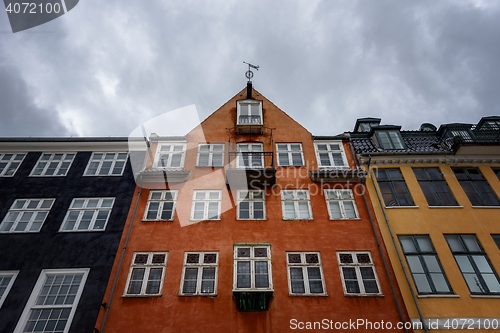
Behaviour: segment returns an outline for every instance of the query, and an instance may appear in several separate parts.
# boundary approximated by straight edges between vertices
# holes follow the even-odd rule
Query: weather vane
[[[245,74],[245,75],[249,82],[252,78],[254,74],[253,73],[251,69],[252,68],[258,70],[259,68],[259,66],[258,65],[254,65],[243,61],[243,63],[248,65],[248,70]]]

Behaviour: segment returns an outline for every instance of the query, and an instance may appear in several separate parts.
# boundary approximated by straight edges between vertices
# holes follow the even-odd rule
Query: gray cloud
[[[259,91],[316,135],[336,134],[352,128],[357,117],[380,116],[384,123],[402,124],[406,129],[417,129],[420,123],[477,122],[481,116],[499,114],[500,97],[496,90],[499,86],[500,46],[497,41],[500,28],[500,4],[493,2],[457,1],[315,1],[299,2],[258,0],[244,4],[238,1],[164,1],[86,0],[62,17],[39,27],[15,34],[0,33],[1,135],[126,135],[139,124],[159,114],[195,103],[202,120],[245,86],[243,60],[261,65],[252,82]]]

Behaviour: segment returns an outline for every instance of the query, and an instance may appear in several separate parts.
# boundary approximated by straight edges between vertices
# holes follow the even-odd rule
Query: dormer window
[[[180,142],[159,142],[158,145],[155,158],[154,165],[155,168],[168,169],[182,169],[184,162],[186,147],[186,143]]]
[[[375,130],[375,134],[378,143],[381,148],[385,150],[401,150],[406,149],[402,138],[399,130]]]
[[[237,125],[263,125],[262,106],[262,102],[255,100],[243,100],[237,102]]]

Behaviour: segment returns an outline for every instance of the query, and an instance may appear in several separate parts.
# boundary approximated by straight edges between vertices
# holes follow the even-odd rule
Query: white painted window
[[[237,218],[243,220],[262,220],[266,218],[265,203],[265,192],[259,190],[249,191],[245,191],[241,190],[237,192],[238,197],[238,201]]]
[[[193,194],[193,198],[191,216],[191,220],[196,220],[200,221],[205,220],[220,220],[221,204],[221,190],[195,190]]]
[[[42,271],[17,325],[13,333],[30,332],[58,332],[65,333],[69,332],[73,318],[89,272],[88,268],[81,269],[47,269]]]
[[[262,143],[240,143],[236,145],[239,153],[237,160],[237,168],[263,168],[264,164],[263,146]]]
[[[237,125],[263,125],[262,108],[262,102],[255,100],[243,100],[237,102]]]
[[[16,199],[9,210],[7,214],[0,225],[0,233],[8,233],[39,232],[55,200],[56,199],[43,199]]]
[[[76,153],[42,153],[37,163],[29,176],[66,176],[67,173],[75,157]]]
[[[183,295],[192,296],[196,295],[201,296],[213,296],[217,294],[218,254],[217,252],[185,252],[184,264],[179,295]]]
[[[324,192],[329,214],[331,220],[342,219],[355,219],[359,217],[352,190],[350,189],[325,189]]]
[[[288,276],[290,295],[326,295],[324,280],[320,256],[320,252],[286,252],[287,260]]]
[[[312,213],[310,203],[310,198],[308,190],[282,190],[281,193],[282,205],[282,209],[283,219],[288,220],[312,219]]]
[[[63,222],[59,231],[103,231],[107,224],[114,202],[115,198],[75,198],[72,202]]]
[[[1,308],[12,286],[13,285],[19,271],[0,271],[0,308]]]
[[[158,143],[154,164],[155,168],[170,169],[179,169],[183,168],[184,164],[185,155],[186,147],[186,143],[178,142],[171,142],[167,143]]]
[[[330,168],[349,168],[345,152],[343,146],[342,141],[317,141],[313,144],[315,145],[316,156],[319,168],[325,169]]]
[[[253,244],[249,245],[238,245],[234,247],[234,279],[233,290],[238,291],[253,290],[257,291],[266,290],[273,290],[272,281],[270,245]]]
[[[371,258],[370,252],[337,252],[338,261],[339,263],[344,291],[346,295],[376,295],[381,294],[378,278]]]
[[[123,296],[161,296],[162,288],[164,279],[165,269],[167,261],[168,252],[144,252],[134,254],[127,281],[125,291]]]
[[[278,166],[304,166],[304,161],[302,148],[302,144],[298,143],[280,143],[276,145],[277,149],[277,154]]]
[[[224,144],[199,144],[198,148],[197,165],[199,167],[223,167],[224,151]]]
[[[170,221],[174,219],[174,213],[178,190],[172,190],[154,191],[150,191],[148,203],[144,218],[144,220],[153,221]]]
[[[94,152],[91,157],[84,173],[85,176],[122,176],[126,163],[128,157],[128,153],[124,152]]]
[[[0,154],[0,177],[12,177],[20,166],[26,155],[27,154],[15,153],[7,153],[3,154]]]

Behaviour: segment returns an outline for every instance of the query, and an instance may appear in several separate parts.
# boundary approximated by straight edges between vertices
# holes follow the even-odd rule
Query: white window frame
[[[202,144],[198,144],[197,162],[196,163],[197,167],[223,167],[224,165],[224,156],[225,146],[224,144],[216,143],[204,143]],[[208,154],[208,165],[200,165],[200,155],[203,154]],[[220,165],[214,165],[214,161],[213,159],[214,155],[222,155],[221,161]],[[201,148],[207,146],[208,146],[208,150],[206,151],[201,151]],[[222,148],[222,150],[218,151],[215,150],[216,147]]]
[[[0,296],[0,310],[9,292],[12,287],[19,272],[18,270],[16,271],[0,271],[0,281],[1,281],[6,278],[10,278],[10,279],[2,294]]]
[[[178,191],[176,190],[151,190],[149,194],[147,207],[146,208],[143,219],[145,221],[173,221],[175,213]],[[161,217],[165,203],[172,203],[172,211],[170,219],[162,219]],[[156,218],[148,218],[151,203],[158,203],[158,209],[156,214]],[[166,198],[167,193],[171,194],[171,198]],[[159,199],[152,197],[160,195]]]
[[[176,170],[183,169],[186,153],[186,142],[158,142],[155,155],[154,164],[154,169],[171,169]],[[171,166],[172,160],[172,155],[181,153],[181,160],[179,166]],[[169,156],[166,166],[160,165],[160,156],[164,155],[168,154]],[[171,146],[169,151],[163,151],[160,149],[164,146]],[[182,150],[176,150],[175,151],[176,147],[182,146]]]
[[[301,143],[277,143],[276,146],[276,155],[277,165],[286,167],[305,166],[303,151],[303,148]],[[301,160],[301,164],[294,164],[292,155],[293,153],[297,153],[300,152]],[[281,164],[280,157],[279,159],[280,154],[286,154],[288,159],[288,163],[286,164]],[[300,146],[300,150],[292,150],[292,145],[298,145]],[[285,145],[286,145],[286,150],[280,150],[279,147]]]
[[[256,142],[254,143],[237,143],[237,151],[244,153],[246,152],[251,153],[262,153],[260,157],[256,154],[247,154],[248,158],[249,166],[245,166],[242,160],[244,154],[238,154],[236,159],[237,163],[237,168],[254,169],[260,169],[264,168],[264,161],[263,144]],[[260,165],[253,165],[253,161],[259,162]],[[241,150],[244,146],[248,147],[246,151]],[[254,150],[254,149],[258,147],[258,150]]]
[[[68,152],[66,153],[42,153],[39,158],[36,164],[33,168],[29,176],[32,177],[62,177],[66,176],[71,167],[72,164],[77,153],[75,152]],[[54,174],[50,175],[46,175],[46,173],[52,163],[58,163],[55,169]],[[40,174],[35,174],[35,170],[39,169],[38,166],[42,163],[47,163],[41,170]],[[62,168],[62,163],[69,163],[64,173],[60,174],[59,173]],[[55,155],[62,155],[61,159],[54,161]],[[48,155],[48,159],[44,161],[43,157]],[[69,159],[67,159],[69,154],[73,156]]]
[[[339,269],[345,296],[375,296],[382,295],[379,279],[373,262],[371,254],[369,251],[342,251],[337,253],[337,258],[339,266]],[[369,267],[372,269],[377,287],[378,291],[377,293],[370,293],[366,292],[364,287],[363,280],[360,269],[362,267]],[[344,274],[343,267],[355,268],[356,280],[358,284],[360,292],[356,293],[348,292],[344,278]],[[363,255],[368,254],[371,263],[359,263],[357,256],[358,254]],[[353,263],[342,263],[340,256],[344,254],[349,254],[353,259]]]
[[[75,269],[48,269],[42,270],[28,301],[13,333],[19,333],[23,332],[27,324],[31,310],[58,309],[71,308],[70,313],[63,332],[66,333],[69,331],[75,313],[83,290],[90,270],[89,268],[79,268]],[[36,305],[37,299],[48,276],[57,275],[70,275],[72,274],[81,274],[82,276],[73,304],[69,305]]]
[[[266,194],[264,190],[237,190],[237,220],[266,220],[266,202],[265,198]],[[243,202],[248,202],[249,206],[249,218],[242,218],[240,212],[240,204]],[[263,206],[263,218],[255,218],[255,202],[262,202]],[[261,194],[262,198],[255,199],[256,194]]]
[[[16,199],[11,206],[8,212],[0,224],[0,233],[34,233],[40,231],[55,201],[55,198],[44,198],[26,199]],[[23,218],[26,214],[32,214],[28,221],[22,221],[27,223],[27,224],[24,230],[15,230]],[[40,213],[45,213],[45,217],[41,220],[39,228],[35,230],[29,230],[32,228],[33,224]],[[10,215],[18,214],[14,221],[8,221]],[[2,230],[5,226],[7,224],[12,222],[12,224],[8,230]],[[33,208],[29,207],[34,201],[39,201],[37,205]],[[21,201],[25,201],[21,208],[15,208]],[[42,207],[43,204],[48,201],[50,203],[50,207]]]
[[[234,246],[234,256],[233,279],[233,291],[273,291],[272,274],[271,256],[271,252],[270,245],[264,244],[239,244]],[[238,262],[250,262],[250,288],[238,288],[237,284],[238,280]],[[255,286],[256,281],[255,263],[264,261],[267,262],[268,287],[259,288]],[[250,248],[250,257],[238,257],[238,248]],[[255,248],[267,248],[267,257],[255,257]]]
[[[352,189],[324,189],[324,194],[326,203],[330,218],[330,220],[336,220],[359,219],[359,213],[356,204]],[[337,202],[339,206],[341,217],[334,217],[331,208],[331,202]],[[347,216],[345,204],[347,202],[353,203],[352,204],[355,217],[349,217]]]
[[[325,280],[323,272],[321,259],[320,252],[306,252],[286,251],[287,271],[288,276],[289,296],[327,296],[325,284]],[[308,269],[311,267],[318,267],[320,273],[322,288],[323,292],[319,293],[311,292],[310,285],[310,279]],[[291,271],[292,268],[301,268],[302,272],[304,288],[304,293],[293,292],[292,288],[292,284]],[[301,261],[300,263],[291,263],[289,259],[289,255],[300,255]],[[318,259],[318,263],[307,263],[307,255],[317,255]]]
[[[342,141],[314,141],[314,145],[318,167],[321,169],[350,169]],[[322,165],[322,160],[321,162],[320,154],[327,154],[329,161],[330,165]],[[340,154],[342,159],[343,165],[336,165],[335,160],[333,156],[335,154]],[[319,145],[326,145],[328,150],[319,150]],[[331,148],[338,145],[338,150]]]
[[[254,100],[239,100],[241,101],[237,101],[237,125],[263,125],[262,101]],[[244,116],[248,116],[252,117],[253,116],[257,116],[251,114],[251,106],[253,105],[257,105],[258,107],[258,116],[260,117],[260,121],[258,121],[252,122],[254,121],[246,122],[240,122],[240,118]],[[242,113],[246,113],[247,114],[242,114]]]
[[[13,177],[19,168],[27,154],[23,153],[0,153],[0,163],[6,163],[6,165],[2,168],[0,168],[0,177]],[[9,155],[10,155],[10,158],[6,159]]]
[[[184,257],[184,263],[182,272],[181,281],[179,292],[179,296],[217,296],[218,276],[218,271],[219,253],[215,251],[205,251],[203,252],[185,252]],[[184,293],[185,275],[187,268],[197,268],[197,275],[195,291],[194,293]],[[202,291],[202,285],[204,280],[203,275],[205,269],[214,269],[214,288],[213,292],[207,293]],[[188,263],[187,261],[188,255],[192,255],[194,254],[199,255],[199,259],[198,263]],[[215,255],[215,263],[204,263],[204,255]]]
[[[193,195],[191,211],[191,221],[203,221],[208,220],[206,221],[220,220],[221,218],[222,190],[194,190]],[[208,215],[210,203],[214,203],[215,201],[218,205],[218,209],[217,218],[212,218]],[[195,218],[195,208],[197,203],[203,203],[203,218]],[[213,193],[218,193],[217,199],[211,199],[210,196]],[[203,193],[204,193],[204,199],[197,198],[197,195]]]
[[[310,200],[310,195],[308,190],[303,190],[300,189],[296,190],[281,190],[282,212],[283,220],[313,220],[313,218]],[[301,218],[299,214],[300,212],[299,207],[301,202],[307,202],[309,218]],[[290,218],[286,217],[285,203],[292,202],[294,207],[294,217]],[[306,196],[304,199],[298,196],[298,192],[305,192]],[[292,198],[284,198],[288,193],[292,194]]]
[[[84,176],[122,176],[128,159],[128,152],[93,152],[89,160],[86,168],[84,172]],[[100,174],[104,163],[111,162],[108,172],[104,174]],[[94,174],[90,174],[90,167],[92,163],[97,163],[97,167],[95,170]],[[113,154],[113,159],[107,159],[105,158],[111,155],[109,154]],[[124,164],[121,167],[116,165],[121,162]],[[114,173],[115,169],[117,169],[121,172],[117,173]],[[97,154],[101,154],[100,158],[96,158]],[[119,157],[124,154],[125,158]]]
[[[114,205],[115,199],[114,197],[101,197],[97,198],[74,198],[72,201],[59,230],[59,232],[84,232],[103,231],[105,230],[111,214]],[[91,220],[87,229],[78,229],[81,223],[84,214],[89,211],[93,211],[93,214]],[[106,211],[108,212],[105,223],[102,228],[94,228],[97,220],[98,214],[102,211]],[[74,226],[70,230],[65,228],[67,221],[69,217],[72,212],[79,212]],[[91,200],[98,200],[97,207],[88,207],[88,205]],[[77,200],[83,200],[83,206],[74,208],[74,206]],[[102,207],[105,200],[112,200],[110,207]]]
[[[122,297],[152,297],[161,296],[164,282],[166,266],[168,261],[168,252],[135,252],[133,256],[124,292]],[[160,283],[158,293],[147,293],[147,287],[151,270],[155,268],[162,268]],[[140,292],[136,294],[134,293],[129,293],[129,290],[131,279],[134,269],[144,269],[144,273],[143,277],[141,281],[141,285]],[[165,255],[164,262],[160,263],[152,263],[153,255]],[[143,264],[141,263],[135,263],[137,255],[148,255],[147,262]]]

